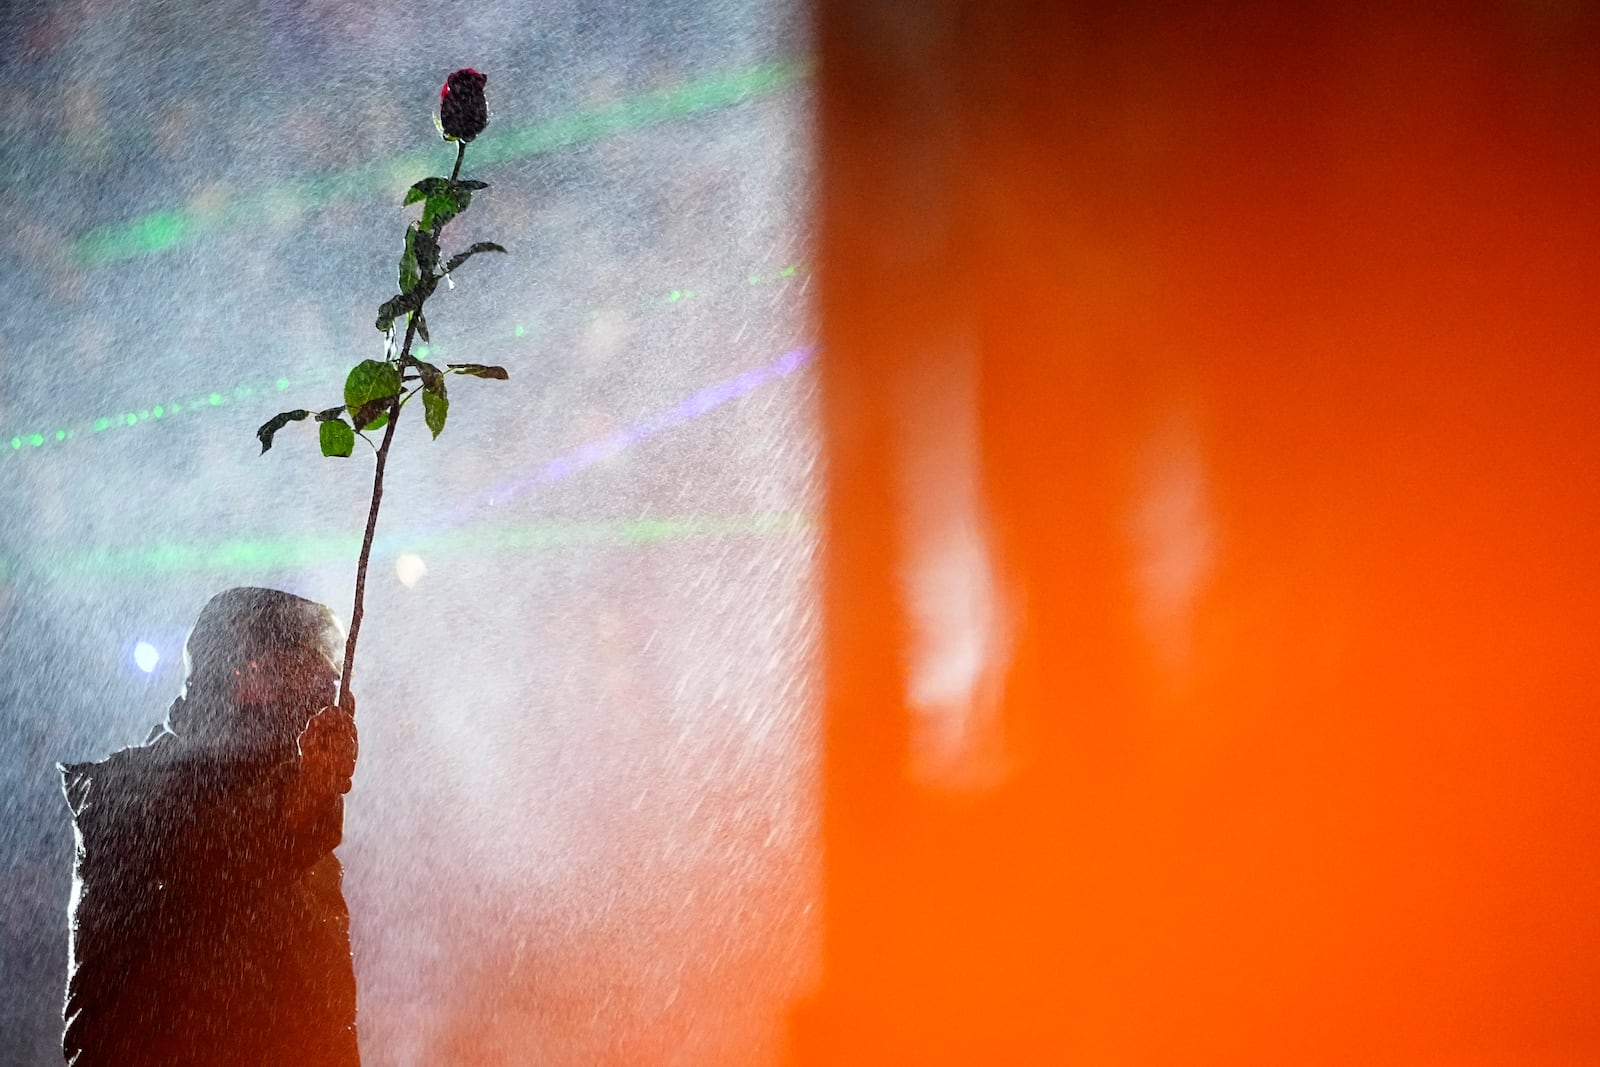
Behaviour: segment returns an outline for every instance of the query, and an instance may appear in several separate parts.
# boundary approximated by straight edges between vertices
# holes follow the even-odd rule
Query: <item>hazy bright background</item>
[[[452,163],[430,120],[444,74],[467,64],[488,72],[492,125],[468,154],[465,173],[493,184],[446,234],[446,249],[493,238],[511,254],[476,259],[429,305],[436,360],[504,363],[510,382],[459,381],[448,429],[436,443],[409,417],[392,455],[356,679],[364,746],[343,844],[366,1063],[758,1064],[776,1061],[783,1010],[811,969],[814,923],[813,430],[807,223],[811,185],[808,26],[800,3],[633,3],[580,0],[412,4],[331,0],[80,0],[4,5],[0,28],[0,470],[0,855],[0,1063],[50,1063],[59,1030],[71,842],[53,762],[96,758],[143,739],[179,688],[184,631],[210,594],[235,584],[277,585],[348,612],[371,458],[322,459],[309,426],[292,426],[260,457],[253,429],[278,410],[336,404],[344,369],[381,351],[374,310],[394,289],[407,185]]]

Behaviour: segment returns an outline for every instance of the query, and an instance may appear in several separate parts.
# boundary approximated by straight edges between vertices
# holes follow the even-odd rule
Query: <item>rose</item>
[[[484,90],[488,77],[471,68],[464,68],[449,74],[440,94],[440,125],[444,138],[468,143],[486,128],[488,116]]]

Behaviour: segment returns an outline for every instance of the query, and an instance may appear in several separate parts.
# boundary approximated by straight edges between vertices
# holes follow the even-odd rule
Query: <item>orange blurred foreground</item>
[[[823,367],[829,520],[826,563],[825,955],[820,988],[795,1018],[795,1064],[1592,1064],[1600,1062],[1600,552],[1600,47],[1600,8],[1557,1],[1311,12],[1296,4],[1168,5],[826,0],[821,4]]]

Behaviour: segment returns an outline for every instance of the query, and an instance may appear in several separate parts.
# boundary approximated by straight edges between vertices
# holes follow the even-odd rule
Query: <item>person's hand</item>
[[[335,705],[322,708],[311,718],[298,738],[303,772],[312,791],[327,793],[345,793],[350,790],[358,752],[358,736],[353,716]]]

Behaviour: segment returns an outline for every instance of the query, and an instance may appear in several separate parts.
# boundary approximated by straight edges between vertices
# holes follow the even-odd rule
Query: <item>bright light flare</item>
[[[147,642],[141,641],[134,646],[133,655],[135,665],[142,671],[146,673],[152,673],[160,660],[160,653],[155,647]]]
[[[404,553],[397,558],[395,567],[397,575],[401,583],[409,589],[414,587],[427,573],[426,563],[417,555],[413,553]]]

